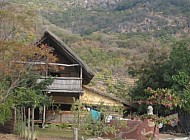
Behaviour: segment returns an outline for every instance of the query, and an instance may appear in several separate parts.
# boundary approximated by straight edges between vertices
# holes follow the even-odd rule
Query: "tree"
[[[36,62],[40,61],[47,62],[54,62],[56,59],[51,52],[47,46],[44,46],[38,47],[34,45],[24,45],[21,43],[16,42],[12,41],[1,41],[0,39],[0,78],[1,78],[0,82],[1,88],[0,103],[1,103],[7,98],[14,88],[22,82],[27,74],[30,72],[40,68],[41,69],[45,69],[45,66],[39,67],[35,67],[29,63],[27,62]]]
[[[51,97],[48,96],[42,91],[47,88],[47,86],[51,84],[53,80],[53,78],[50,78],[46,80],[40,82],[36,82],[38,81],[38,79],[42,76],[37,73],[33,72],[29,72],[28,75],[24,75],[28,77],[23,78],[21,83],[13,90],[13,93],[12,98],[15,100],[14,103],[16,107],[20,107],[31,108],[40,107],[44,105],[49,106],[51,103]]]
[[[148,61],[148,63],[147,67],[143,70],[141,75],[136,85],[131,91],[132,98],[134,102],[140,101],[144,101],[150,99],[151,95],[146,93],[145,91],[149,88],[153,91],[158,94],[159,93],[166,88],[167,88],[167,90],[171,91],[172,95],[176,96],[181,101],[180,108],[181,106],[183,110],[189,110],[189,104],[190,104],[189,100],[190,96],[189,84],[190,78],[189,80],[190,72],[190,62],[189,64],[190,56],[190,49],[188,48],[189,42],[187,41],[182,41],[175,43],[169,56],[164,57],[168,59],[161,60],[163,59],[155,59],[157,55],[151,55],[153,58]]]
[[[1,1],[0,2],[0,40],[20,40],[24,42],[29,41],[30,41],[33,39],[34,39],[36,27],[36,17],[34,10],[30,9],[32,8],[27,8],[23,5],[21,4],[17,4],[9,1],[3,0]]]
[[[165,89],[161,88],[163,89],[158,88],[155,90],[152,89],[148,87],[149,88],[145,89],[145,93],[148,94],[149,97],[145,100],[147,101],[139,101],[139,103],[143,102],[149,105],[153,105],[155,108],[157,112],[157,116],[159,112],[158,112],[161,108],[162,107],[166,108],[171,109],[178,106],[181,106],[182,102],[181,103],[181,98],[175,95],[175,94],[172,90],[168,89]]]
[[[170,88],[176,93],[174,94],[178,96],[181,98],[182,106],[183,110],[188,111],[190,110],[190,101],[189,103],[190,95],[190,84],[189,86],[190,78],[190,62],[189,64],[190,56],[190,50],[189,46],[190,42],[188,41],[180,41],[175,44],[171,53],[168,60],[165,65],[166,69],[164,74],[164,78],[166,82],[170,83]]]
[[[17,98],[20,102],[23,100],[23,102],[27,100],[31,103],[30,104],[34,105],[34,100],[38,101],[43,98],[42,95],[42,88],[38,88],[40,87],[40,82],[38,85],[36,82],[37,78],[39,78],[39,71],[44,71],[47,67],[47,65],[41,66],[36,66],[31,64],[30,62],[35,62],[42,61],[46,63],[50,62],[54,62],[56,59],[54,55],[53,57],[52,51],[46,46],[40,46],[40,47],[33,45],[25,45],[25,44],[13,41],[4,41],[0,40],[0,108],[4,110],[4,111],[9,110],[14,106],[18,105],[17,101],[13,95],[14,94],[19,92],[19,96],[17,93],[17,97],[23,97],[23,98]],[[6,121],[8,117],[4,117],[1,122]],[[3,106],[8,103],[9,101],[9,106]],[[6,116],[10,116],[10,112],[9,114],[8,112]],[[28,92],[31,96],[26,95]],[[23,99],[24,97],[29,97],[25,99]],[[43,86],[41,85],[41,87],[45,87]],[[21,104],[23,105],[23,103],[20,103]],[[25,94],[25,96],[22,95]]]
[[[4,124],[3,123],[11,118],[12,114],[11,108],[12,108],[14,104],[13,101],[12,97],[8,97],[10,98],[6,98],[8,99],[4,102],[0,104],[0,112],[1,110],[0,117],[0,124]]]
[[[37,84],[37,80],[40,76],[39,72],[47,69],[48,65],[34,65],[29,62],[36,62],[41,61],[45,63],[51,62],[55,62],[56,60],[55,56],[53,56],[52,51],[48,46],[37,46],[32,44],[28,45],[27,43],[34,39],[36,31],[37,22],[36,11],[32,8],[22,3],[16,2],[13,0],[9,1],[3,0],[0,3],[0,108],[1,112],[0,119],[0,123],[3,123],[11,117],[11,109],[14,107],[33,107],[38,106],[49,103],[50,99],[45,95],[44,95],[42,91],[52,80],[44,81]]]
[[[139,101],[145,101],[149,96],[149,95],[145,93],[145,89],[146,89],[149,87],[155,90],[158,88],[165,88],[167,87],[167,83],[164,83],[163,75],[165,70],[164,69],[164,64],[167,59],[167,53],[168,51],[164,49],[155,49],[151,48],[149,52],[148,58],[141,67],[141,69],[136,69],[136,73],[140,74],[139,79],[136,83],[136,84],[137,85],[130,89],[129,94],[130,94],[132,99],[134,102]],[[142,105],[138,107],[140,112],[144,110],[144,111],[146,110],[146,106]]]

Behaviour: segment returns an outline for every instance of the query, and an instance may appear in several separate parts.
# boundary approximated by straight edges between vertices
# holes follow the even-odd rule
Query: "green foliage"
[[[18,135],[23,135],[26,131],[27,133],[27,128],[25,124],[19,120],[17,123],[16,127],[15,130],[16,128],[15,133]],[[18,116],[17,117],[18,119]],[[19,117],[19,119],[20,119],[20,118]]]
[[[179,74],[172,76],[172,78],[174,82],[174,85],[173,83],[172,87],[174,90],[176,95],[180,97],[181,98],[182,106],[185,111],[190,111],[190,101],[189,103],[190,95],[190,86],[189,84],[190,78],[188,74],[184,72],[179,72]]]
[[[43,90],[50,84],[51,84],[53,79],[50,79],[52,78],[39,82],[36,81],[40,78],[40,75],[39,75],[35,73],[31,72],[32,73],[29,73],[28,77],[23,78],[21,83],[14,89],[14,93],[13,95],[15,99],[15,104],[16,106],[33,107],[38,107],[44,105],[48,106],[49,105],[51,104],[51,98],[44,94]]]
[[[165,50],[162,50],[152,49],[149,51],[148,60],[144,62],[143,67],[140,68],[142,69],[136,69],[136,73],[140,74],[139,80],[137,81],[136,86],[133,87],[130,92],[132,99],[135,101],[143,100],[144,102],[149,96],[145,93],[145,89],[146,89],[149,87],[155,90],[158,88],[167,88],[168,83],[167,82],[163,82],[164,80],[163,76],[165,71],[164,64],[167,59],[167,54]],[[141,107],[138,109],[141,109],[142,105]]]
[[[122,128],[127,127],[126,124],[126,122],[119,121],[119,117],[120,119],[123,115],[123,109],[122,107],[114,106],[105,106],[103,102],[102,102],[98,104],[96,109],[100,114],[100,116],[96,119],[98,120],[94,120],[91,114],[85,107],[85,106],[80,103],[78,99],[73,105],[72,107],[72,111],[75,119],[75,123],[74,127],[77,127],[84,131],[87,135],[100,136],[103,134],[111,133],[115,134],[116,132],[117,134],[118,128],[124,127]],[[108,121],[108,117],[109,115],[116,116],[115,121],[116,123],[113,125],[108,124],[110,123],[105,123]],[[92,107],[88,106],[91,108],[94,108]]]
[[[46,95],[40,94],[42,95],[38,95],[35,91],[35,90],[24,88],[17,88],[17,90],[15,90],[15,99],[17,99],[16,105],[21,106],[30,107],[34,107],[39,106],[43,103],[44,97]]]
[[[49,123],[48,128],[53,129],[57,129],[59,127],[55,124],[50,124]]]
[[[145,91],[149,96],[146,100],[146,104],[152,105],[155,106],[156,109],[159,110],[161,106],[165,106],[164,107],[172,110],[174,108],[178,106],[181,107],[182,103],[183,104],[180,97],[176,96],[171,89],[161,89],[157,88],[156,90],[152,90],[152,89],[148,87]]]
[[[107,91],[108,93],[112,93],[118,97],[125,100],[129,100],[130,98],[130,96],[128,94],[128,90],[129,90],[125,82],[120,80],[121,81],[118,81],[115,83],[108,85],[108,90]]]
[[[118,90],[116,89],[117,87],[120,88],[119,85],[126,87],[126,86],[123,81],[117,83],[118,82],[114,79],[114,75],[116,75],[122,72],[123,73],[125,73],[127,71],[127,67],[125,71],[124,67],[125,69],[125,63],[126,59],[122,57],[122,52],[119,51],[114,53],[110,51],[105,51],[101,48],[90,46],[84,46],[86,47],[76,48],[75,50],[88,65],[89,63],[90,68],[92,68],[96,73],[95,77],[93,78],[92,82],[96,83],[96,84],[102,81],[103,81],[106,86],[102,86],[109,92],[112,92],[113,94],[117,93]],[[116,82],[115,84],[114,82],[115,80]],[[118,96],[120,96],[119,93]],[[99,44],[94,44],[97,45]],[[125,90],[127,89],[122,89]]]
[[[2,124],[6,121],[10,119],[12,115],[13,102],[12,98],[9,97],[4,103],[0,104],[0,112],[1,110],[0,117],[0,124]]]
[[[190,73],[189,65],[190,55],[189,42],[185,41],[180,41],[175,44],[168,58],[166,59],[164,57],[160,57],[158,58],[163,58],[165,59],[154,59],[157,58],[155,55],[150,55],[152,59],[148,60],[149,65],[142,71],[142,75],[141,75],[137,84],[131,91],[132,97],[134,101],[142,100],[144,101],[151,98],[151,96],[147,94],[143,91],[149,87],[156,93],[154,96],[156,99],[160,99],[159,98],[155,96],[157,94],[161,92],[158,91],[163,90],[165,89],[162,88],[166,88],[170,91],[172,91],[172,95],[178,100],[176,100],[172,98],[171,104],[173,103],[174,106],[178,105],[178,106],[182,107],[183,110],[188,111],[190,106],[189,105],[190,90],[189,85],[190,77],[189,79]],[[160,105],[163,103],[159,103]],[[168,92],[165,93],[168,94]],[[175,101],[177,102],[172,102]]]
[[[64,128],[68,128],[70,126],[68,124],[64,123],[63,123],[59,125],[59,128],[64,129]]]

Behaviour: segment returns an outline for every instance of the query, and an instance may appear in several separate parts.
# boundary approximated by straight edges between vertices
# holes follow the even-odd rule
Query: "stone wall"
[[[116,134],[111,134],[103,135],[110,138],[112,138],[127,139],[144,140],[148,140],[146,139],[151,138],[153,137],[154,129],[155,124],[150,120],[149,121],[148,119],[143,121],[139,120],[125,120],[126,126],[125,128],[118,128],[118,132],[117,130]],[[159,131],[158,127],[157,129],[156,127],[155,139],[158,139]],[[110,125],[114,125],[116,123],[113,119],[110,123],[112,124]]]

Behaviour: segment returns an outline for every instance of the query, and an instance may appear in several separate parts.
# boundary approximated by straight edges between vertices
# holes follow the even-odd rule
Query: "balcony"
[[[51,85],[49,85],[45,91],[50,92],[66,92],[79,93],[83,92],[82,89],[82,78],[74,77],[55,77]],[[47,79],[47,77],[43,77],[39,79],[38,78],[38,82],[40,82],[46,79]]]

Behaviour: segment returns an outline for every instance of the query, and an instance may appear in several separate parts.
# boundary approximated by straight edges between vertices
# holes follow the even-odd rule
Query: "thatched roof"
[[[60,51],[58,52],[65,56],[74,64],[79,64],[82,68],[83,74],[82,72],[83,76],[83,84],[87,84],[90,83],[91,79],[93,78],[94,74],[86,64],[81,60],[79,56],[72,51],[60,38],[50,31],[48,30],[46,30],[41,38],[37,43],[38,44],[47,44],[47,46],[49,42],[53,42],[51,43],[55,45],[51,46],[58,50]]]

